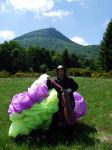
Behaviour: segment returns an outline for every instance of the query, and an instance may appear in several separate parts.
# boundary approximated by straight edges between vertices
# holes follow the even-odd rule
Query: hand
[[[64,90],[64,88],[61,88],[61,92],[65,91]]]
[[[69,88],[67,89],[66,89],[68,93],[72,92],[73,91]]]
[[[48,77],[47,80],[47,84],[51,84],[51,81]]]

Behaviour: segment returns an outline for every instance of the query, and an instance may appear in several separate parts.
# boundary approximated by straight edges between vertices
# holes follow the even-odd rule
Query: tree
[[[27,54],[24,48],[21,47],[17,42],[13,41],[8,41],[10,42],[4,42],[4,43],[0,45],[0,70],[6,69],[4,70],[14,73],[18,71],[24,71],[28,69],[27,58]]]
[[[37,48],[33,47],[30,47],[28,51],[28,62],[31,69],[32,67],[32,70],[36,72],[37,71],[38,72],[39,71],[39,67],[41,64],[39,57],[40,59],[40,47],[35,47]]]
[[[99,55],[100,65],[101,63],[101,68],[106,71],[111,71],[112,69],[112,18],[111,20],[108,24],[106,31],[104,34],[103,39],[101,42],[100,46],[101,46]]]
[[[70,67],[75,67],[76,68],[80,67],[80,66],[78,58],[75,53],[72,53],[70,56]]]
[[[52,69],[52,59],[50,51],[44,48],[41,48],[40,53],[40,58],[41,64],[45,66],[46,64],[46,68],[51,69]]]
[[[56,54],[52,56],[52,62],[53,68],[56,68],[58,65],[63,63],[62,56],[62,54],[56,53],[54,53]]]
[[[6,69],[4,70],[10,71],[12,67],[11,68],[12,64],[12,61],[10,56],[11,50],[8,42],[3,42],[5,43],[1,44],[0,53],[0,63],[1,69]]]
[[[50,53],[51,52],[46,49],[41,47],[30,47],[28,51],[28,60],[30,68],[32,68],[33,71],[41,72],[42,71],[43,73],[43,69],[46,68],[46,70],[48,69],[52,69],[52,58]]]
[[[25,49],[21,47],[22,48],[16,48],[12,49],[11,53],[12,63],[12,69],[13,73],[20,71],[28,71],[28,64],[27,51]]]
[[[63,52],[62,56],[63,60],[63,65],[67,68],[69,68],[70,64],[70,57],[69,53],[67,49],[66,48]]]
[[[99,68],[98,63],[96,59],[90,59],[89,62],[89,68],[92,70],[98,70],[98,66]]]

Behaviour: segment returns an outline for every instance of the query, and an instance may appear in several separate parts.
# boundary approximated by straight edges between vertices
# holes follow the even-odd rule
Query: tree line
[[[81,56],[77,56],[75,53],[69,54],[69,52],[66,48],[62,53],[58,53],[52,50],[52,51],[47,50],[46,48],[40,47],[30,47],[27,49],[24,48],[20,46],[17,42],[13,41],[9,41],[11,42],[5,42],[2,44],[0,44],[0,70],[4,70],[3,69],[12,73],[15,73],[19,71],[28,71],[41,72],[54,69],[56,66],[60,64],[64,64],[67,68],[76,67],[74,68],[79,68],[90,67],[90,61],[85,58]]]

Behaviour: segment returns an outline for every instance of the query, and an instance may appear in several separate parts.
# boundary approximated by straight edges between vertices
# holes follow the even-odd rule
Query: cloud
[[[5,1],[0,3],[1,4],[0,8],[5,11],[6,9],[10,9],[10,10],[12,9],[16,11],[17,12],[23,13],[28,12],[26,11],[32,12],[36,14],[36,17],[39,16],[57,17],[61,18],[61,17],[70,15],[71,13],[70,11],[64,10],[56,10],[58,11],[53,10],[55,3],[54,5],[54,0],[7,0]]]
[[[71,3],[72,2],[76,3],[76,2],[83,6],[84,7],[86,7],[86,4],[85,3],[91,0],[67,0],[67,2]]]
[[[3,41],[7,40],[5,41],[13,39],[15,36],[15,32],[13,31],[7,30],[3,30],[1,31],[0,32],[0,39],[2,39]]]
[[[6,8],[6,4],[2,2],[0,2],[0,12],[6,12],[8,10]]]
[[[44,16],[55,17],[63,18],[61,17],[66,16],[67,16],[71,14],[72,12],[64,10],[60,10],[56,11],[52,11],[43,13]]]
[[[8,0],[3,3],[2,1],[2,3],[3,5],[4,3],[6,8],[7,6],[14,9],[15,10],[19,12],[27,12],[25,11],[35,12],[35,13],[48,11],[52,9],[54,5],[54,1],[52,0]]]
[[[67,0],[67,2],[71,2],[78,1],[80,0]]]
[[[80,37],[75,37],[77,36],[71,38],[72,41],[81,45],[85,45],[84,46],[88,45],[88,43],[84,41],[84,39]]]
[[[67,0],[67,2],[80,2],[80,3],[88,0]]]

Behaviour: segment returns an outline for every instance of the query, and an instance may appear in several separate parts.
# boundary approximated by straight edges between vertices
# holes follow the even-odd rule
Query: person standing
[[[68,112],[69,110],[69,114],[74,112],[75,104],[74,98],[73,96],[73,92],[75,92],[78,88],[78,84],[71,78],[66,75],[66,69],[63,65],[59,65],[56,70],[57,74],[57,76],[55,80],[53,81],[49,79],[48,78],[47,86],[48,84],[48,89],[55,88],[56,92],[57,90],[58,95],[59,103],[58,102],[59,111],[53,115],[54,119],[53,119],[55,123],[61,123],[59,122],[63,123],[68,124],[67,119]],[[69,118],[68,119],[69,121]]]

